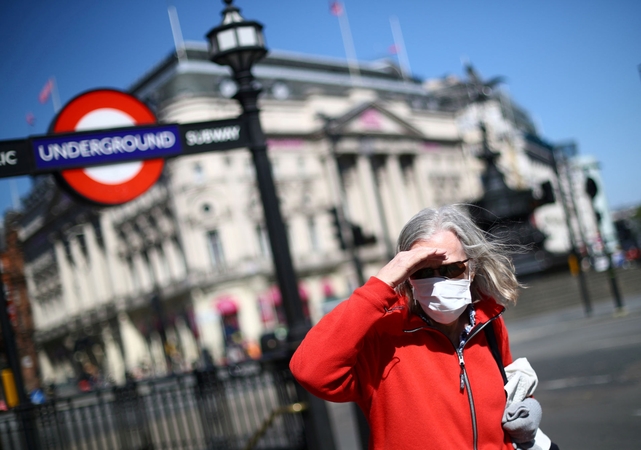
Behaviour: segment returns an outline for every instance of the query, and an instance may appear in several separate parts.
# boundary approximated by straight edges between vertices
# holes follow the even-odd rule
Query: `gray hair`
[[[396,253],[409,250],[413,244],[420,240],[427,240],[440,231],[449,231],[454,233],[460,241],[467,256],[470,260],[475,274],[471,287],[473,297],[476,301],[481,297],[488,296],[492,297],[499,303],[505,307],[509,303],[516,303],[519,288],[523,287],[517,280],[511,258],[508,254],[512,252],[511,246],[501,242],[494,236],[481,230],[472,220],[462,205],[451,205],[441,207],[437,209],[427,208],[422,210],[409,220],[403,228],[398,238]],[[417,313],[419,308],[413,301],[412,289],[409,281],[405,281],[397,289],[406,295],[411,310]]]

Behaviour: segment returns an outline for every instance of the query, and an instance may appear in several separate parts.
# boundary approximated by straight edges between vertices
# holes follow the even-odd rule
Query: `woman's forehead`
[[[425,247],[429,247],[441,249],[446,251],[447,260],[456,260],[457,257],[460,260],[465,259],[465,252],[462,244],[456,234],[450,231],[440,231],[425,239],[421,239],[412,244],[411,248],[415,248],[420,246]]]

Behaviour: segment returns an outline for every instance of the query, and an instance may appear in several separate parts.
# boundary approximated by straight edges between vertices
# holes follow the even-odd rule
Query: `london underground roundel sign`
[[[159,179],[164,166],[164,158],[160,158],[98,166],[63,170],[57,174],[58,180],[86,200],[103,205],[116,205],[128,202],[145,192]],[[109,89],[100,89],[83,93],[71,100],[58,114],[51,127],[51,132],[60,133],[94,130],[153,124],[157,122],[155,115],[147,106],[135,97],[120,91]]]

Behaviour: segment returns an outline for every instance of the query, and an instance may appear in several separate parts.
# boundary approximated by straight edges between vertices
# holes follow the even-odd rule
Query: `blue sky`
[[[485,78],[502,75],[513,98],[530,112],[545,138],[552,142],[575,140],[582,154],[592,155],[600,161],[608,200],[612,208],[641,204],[641,79],[638,67],[641,62],[641,3],[637,0],[540,0],[535,2],[452,0],[437,2],[426,0],[344,0],[358,59],[368,61],[390,56],[389,47],[394,43],[389,18],[398,17],[412,73],[421,78],[441,77],[448,74],[463,75],[462,58],[467,58]],[[167,8],[172,4],[177,10],[185,40],[204,41],[205,34],[220,22],[221,0],[168,0],[164,1],[98,0],[25,0],[18,2],[0,1],[0,141],[45,133],[54,115],[51,99],[42,105],[37,97],[49,77],[55,77],[62,105],[81,92],[102,86],[126,90],[174,48]],[[345,58],[345,53],[337,18],[330,14],[328,0],[235,0],[245,17],[263,22],[268,48]],[[29,177],[0,179],[0,213],[12,205],[12,191],[21,197],[30,187]],[[28,112],[36,116],[33,127],[26,120]]]

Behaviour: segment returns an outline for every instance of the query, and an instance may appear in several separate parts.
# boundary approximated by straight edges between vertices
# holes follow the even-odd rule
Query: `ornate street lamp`
[[[255,21],[246,21],[240,14],[240,10],[233,5],[231,0],[225,0],[227,6],[222,13],[223,19],[221,25],[212,29],[207,35],[210,47],[210,59],[217,64],[230,66],[234,73],[250,71],[253,64],[265,56],[267,52],[262,31],[263,25]]]
[[[288,339],[293,348],[302,340],[309,328],[302,307],[285,227],[282,218],[273,178],[272,166],[267,154],[267,143],[260,121],[257,99],[261,89],[251,73],[252,66],[267,54],[261,24],[254,21],[246,21],[240,14],[239,9],[232,5],[232,0],[224,0],[227,6],[222,12],[223,22],[207,34],[210,48],[210,58],[214,63],[229,66],[239,89],[234,96],[242,108],[242,118],[247,128],[249,146],[255,167],[258,186],[260,192],[276,275],[281,293],[289,330]],[[308,393],[297,384],[299,396],[309,404],[309,412],[303,414],[308,447],[314,450],[334,450],[333,436],[328,432],[331,428],[325,404],[322,400]]]
[[[290,340],[298,343],[304,336],[309,328],[304,315],[298,291],[297,281],[292,262],[285,228],[282,218],[276,193],[271,164],[267,154],[267,145],[260,121],[257,100],[261,89],[251,73],[252,65],[267,54],[262,33],[262,25],[254,21],[246,21],[240,14],[239,9],[232,5],[232,0],[223,0],[227,5],[222,13],[223,19],[222,23],[207,34],[210,47],[210,59],[217,64],[230,66],[239,89],[233,97],[241,103],[243,119],[247,128],[250,143],[249,147],[255,164],[257,180],[263,206],[266,225],[270,240],[276,274],[282,297],[289,329]]]

